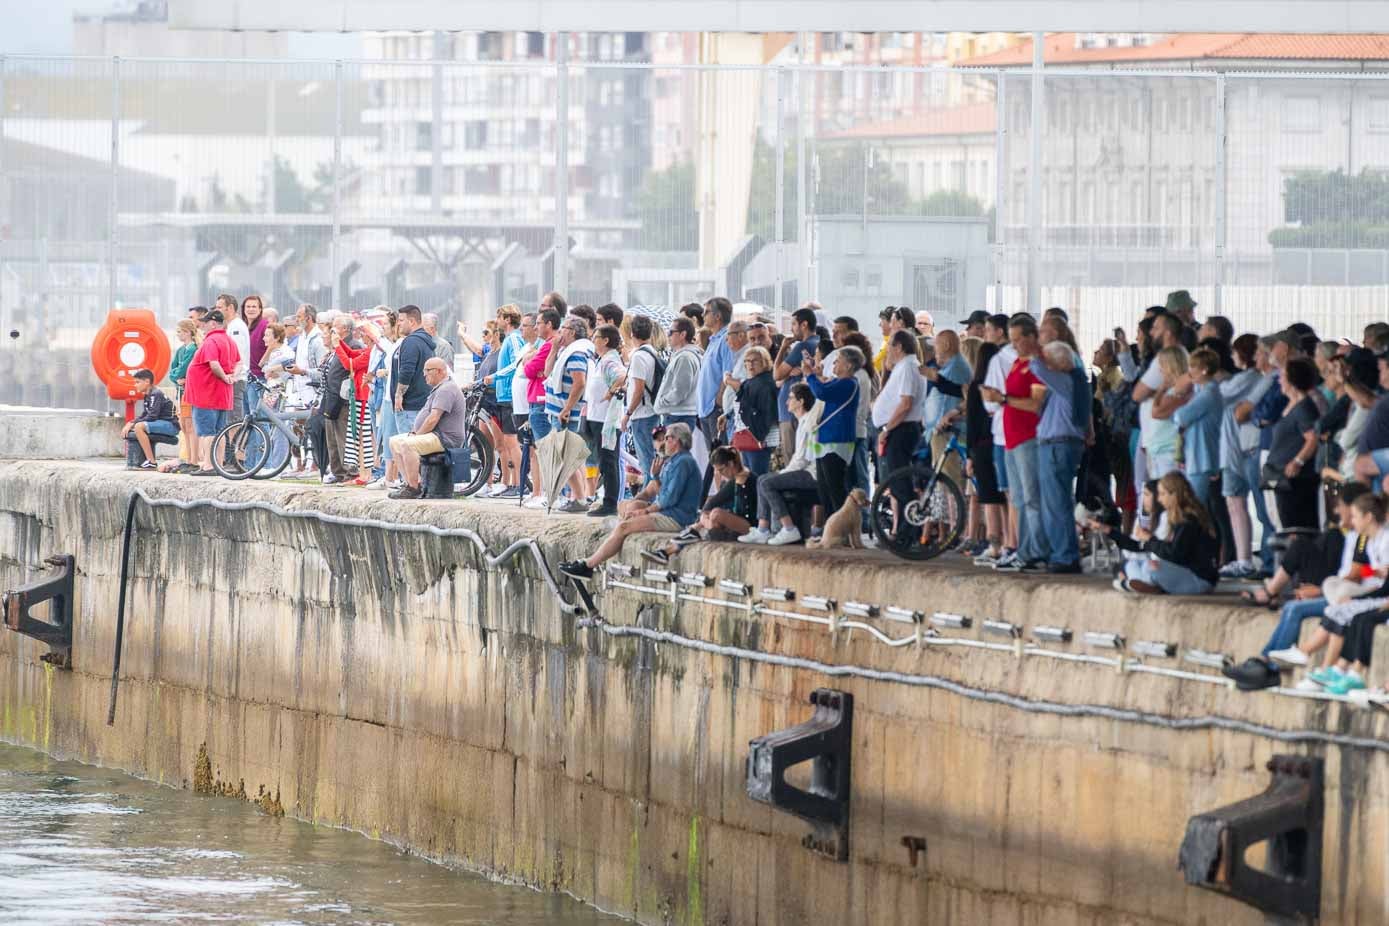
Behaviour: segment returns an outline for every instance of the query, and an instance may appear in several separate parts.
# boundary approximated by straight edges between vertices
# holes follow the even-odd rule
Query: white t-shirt
[[[903,421],[921,423],[924,419],[924,408],[927,382],[920,372],[917,364],[910,358],[905,358],[894,366],[872,406],[872,420],[874,425],[880,428],[887,425],[903,397],[909,396],[913,397],[913,405]]]
[[[1141,436],[1141,446],[1150,453],[1171,454],[1176,453],[1178,434],[1178,428],[1174,419],[1155,419],[1152,414],[1155,399],[1151,396],[1140,404],[1139,413]],[[1153,361],[1138,382],[1153,390],[1157,390],[1163,385],[1165,378],[1157,362]]]
[[[524,372],[525,362],[517,362],[512,377],[512,410],[515,415],[528,415],[530,408],[527,392],[529,381]],[[518,355],[531,345],[526,343],[518,353]]]
[[[1004,345],[990,362],[984,384],[1002,393],[1006,392],[1006,377],[1017,359],[1017,352],[1009,345]],[[985,408],[991,415],[991,431],[994,444],[1000,447],[1005,445],[1003,426],[1003,415],[999,413],[1002,406],[985,402]]]
[[[239,352],[240,359],[233,377],[234,381],[246,382],[249,374],[250,342],[249,329],[238,315],[226,324],[227,334],[235,343]]]
[[[595,362],[590,363],[584,398],[586,405],[584,415],[587,420],[601,422],[606,420],[612,399],[606,398],[609,387],[622,376],[623,370],[620,355],[616,350],[610,350]]]
[[[632,420],[642,419],[656,415],[652,403],[654,396],[652,384],[656,366],[654,348],[644,345],[632,351],[629,358],[628,380],[626,388],[629,398],[634,388],[634,380],[640,379],[645,386],[640,404],[629,414]]]

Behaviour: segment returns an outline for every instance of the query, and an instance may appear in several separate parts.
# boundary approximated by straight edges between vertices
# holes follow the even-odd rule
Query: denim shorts
[[[168,437],[177,437],[179,433],[178,425],[173,421],[161,420],[144,422],[147,432],[152,435],[156,435]]]
[[[225,428],[228,422],[229,411],[224,409],[207,409],[194,406],[192,410],[192,417],[195,433],[200,437],[212,437]]]
[[[1378,475],[1382,477],[1389,473],[1389,448],[1385,448],[1371,451],[1370,455],[1378,470]]]
[[[533,442],[538,442],[549,434],[551,430],[551,420],[545,411],[543,405],[532,406],[529,415],[529,421]]]
[[[582,420],[581,416],[576,411],[571,413],[567,426],[561,427],[559,416],[554,414],[548,415],[550,432],[558,431],[563,429],[573,432],[579,432]]]
[[[1003,445],[995,444],[993,448],[993,463],[997,485],[997,491],[1002,492],[1007,492],[1009,487],[1006,468],[1006,456]]]

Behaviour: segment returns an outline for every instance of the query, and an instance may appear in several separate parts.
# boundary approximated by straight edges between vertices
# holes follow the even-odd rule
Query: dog
[[[869,500],[864,490],[856,488],[850,492],[842,507],[827,519],[818,543],[814,540],[807,542],[807,546],[828,549],[842,545],[852,549],[863,549],[861,534],[861,510],[868,506]]]

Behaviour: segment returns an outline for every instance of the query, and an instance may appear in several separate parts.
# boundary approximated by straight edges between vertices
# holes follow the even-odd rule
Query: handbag
[[[1286,492],[1292,489],[1291,482],[1280,467],[1274,464],[1264,463],[1261,468],[1260,475],[1260,489]]]
[[[749,428],[742,428],[735,431],[732,436],[731,447],[740,452],[754,452],[767,449],[765,444],[757,439]]]

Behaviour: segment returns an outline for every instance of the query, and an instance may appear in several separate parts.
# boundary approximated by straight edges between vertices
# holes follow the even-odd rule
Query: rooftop
[[[828,136],[829,139],[881,139],[992,134],[996,128],[996,106],[993,101],[932,110],[913,114],[899,119],[880,122],[865,123]]]
[[[1195,61],[1366,61],[1389,62],[1389,34],[1319,34],[1197,33],[1169,34],[1145,45],[1086,47],[1076,32],[1049,33],[1044,40],[1044,55],[1046,64],[1067,65],[1143,63],[1148,64]],[[1029,39],[1014,47],[964,60],[961,64],[968,67],[1026,66],[1032,62],[1033,42]]]

